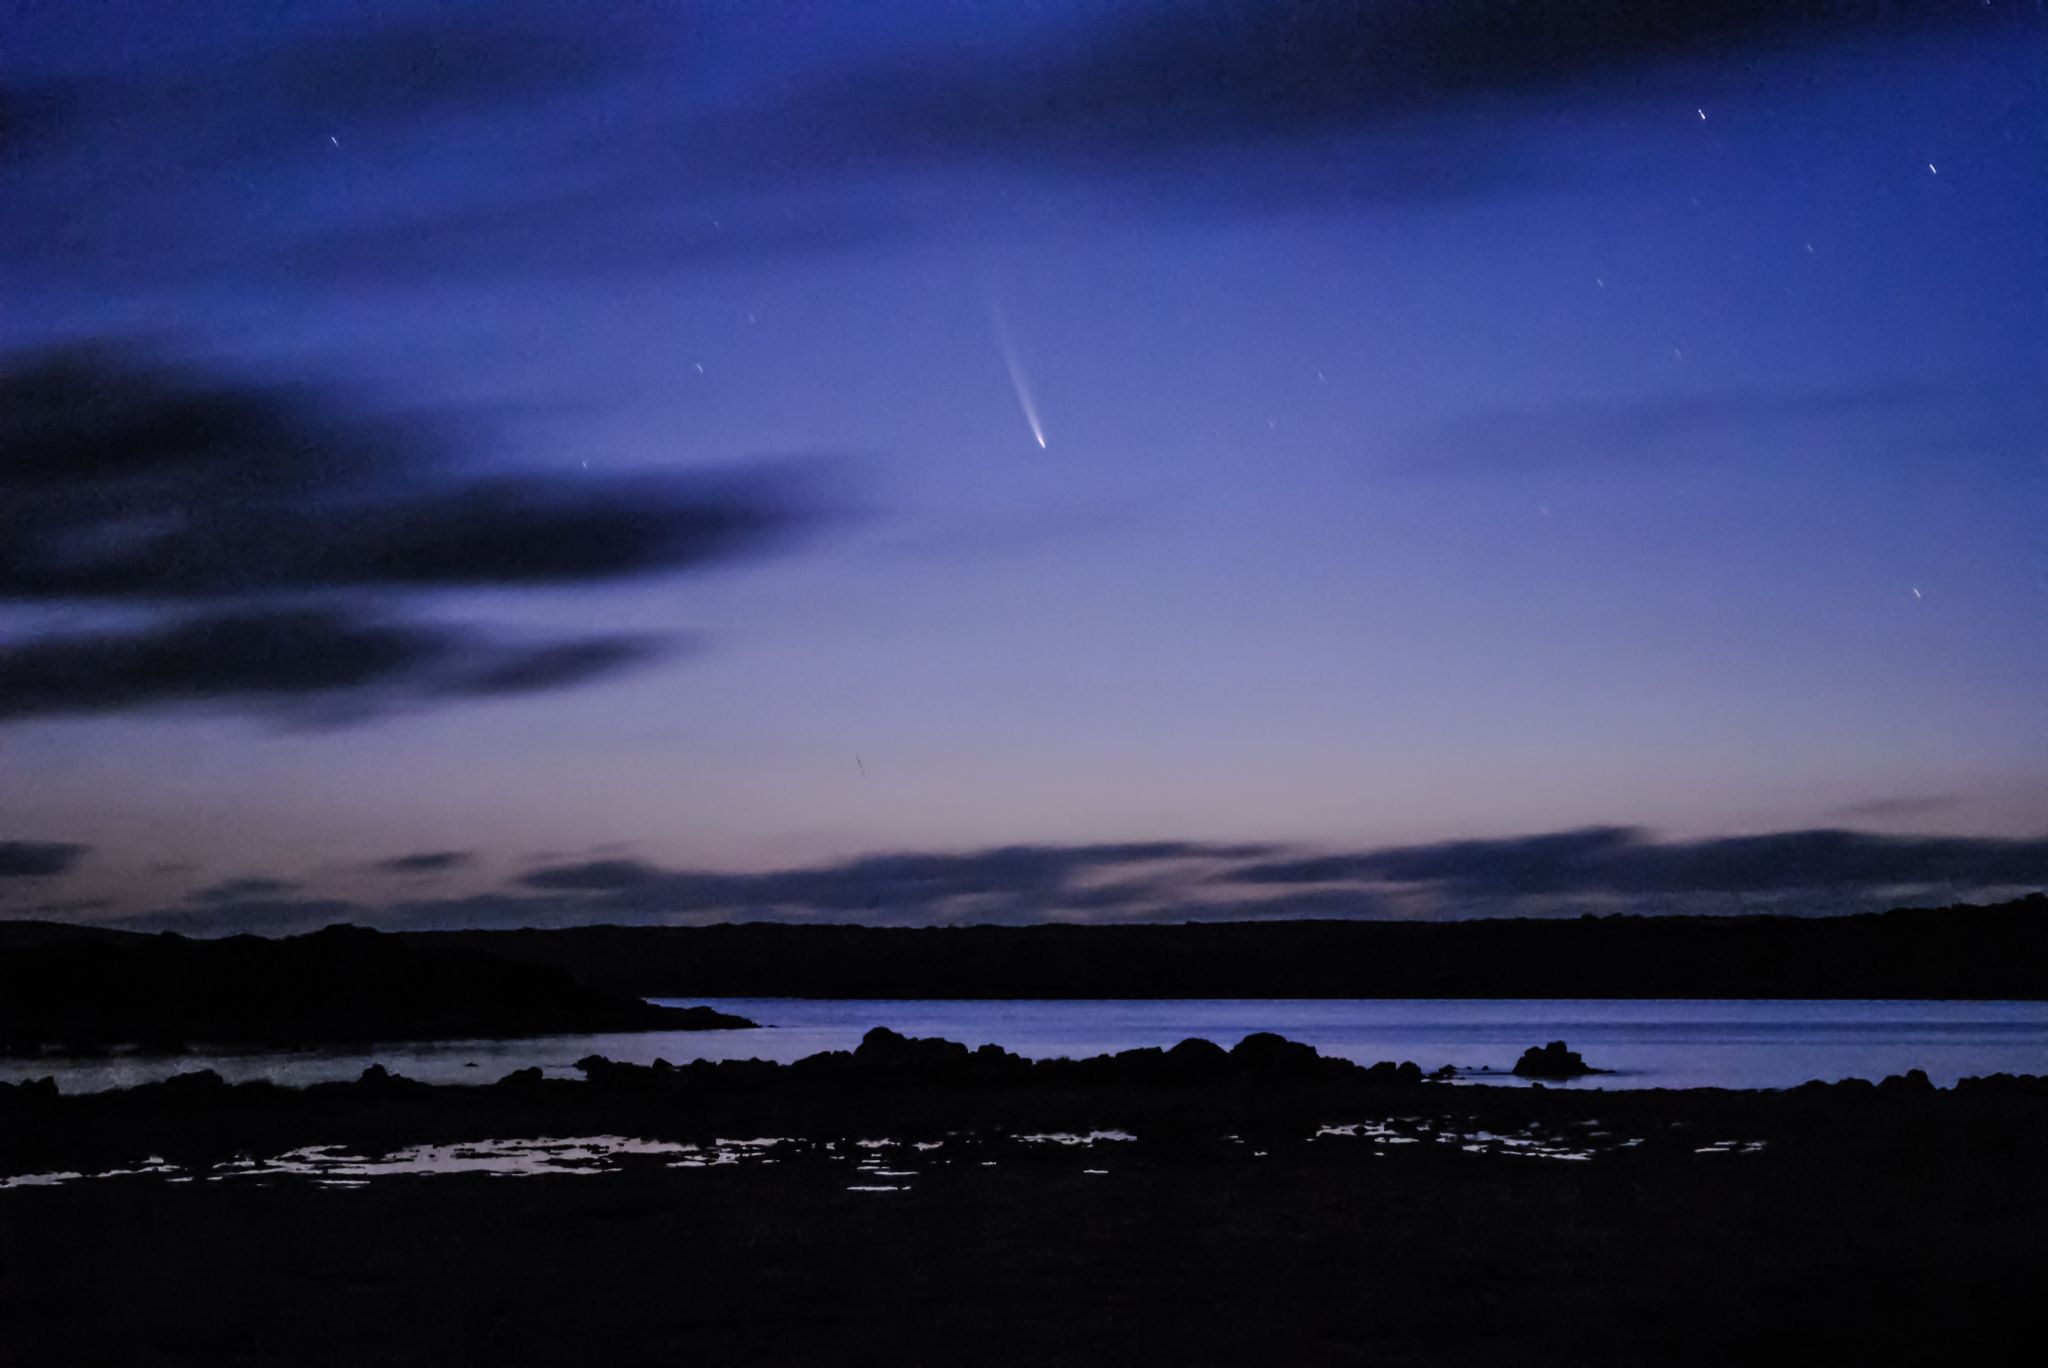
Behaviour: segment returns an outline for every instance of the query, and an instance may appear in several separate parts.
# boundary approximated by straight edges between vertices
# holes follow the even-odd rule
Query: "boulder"
[[[1513,1068],[1513,1074],[1520,1077],[1539,1079],[1570,1079],[1604,1071],[1586,1065],[1580,1053],[1569,1050],[1564,1041],[1554,1041],[1540,1047],[1531,1047],[1524,1052]]]
[[[1924,1070],[1916,1068],[1910,1070],[1904,1075],[1894,1075],[1886,1077],[1878,1086],[1880,1092],[1889,1094],[1910,1093],[1928,1093],[1936,1090]]]
[[[1301,1075],[1314,1072],[1321,1060],[1313,1046],[1289,1040],[1272,1032],[1256,1032],[1245,1037],[1229,1052],[1232,1060],[1242,1071],[1263,1075]]]
[[[853,1054],[855,1064],[890,1071],[918,1072],[956,1070],[968,1061],[971,1052],[964,1044],[939,1038],[911,1038],[885,1027],[878,1026],[867,1032]]]

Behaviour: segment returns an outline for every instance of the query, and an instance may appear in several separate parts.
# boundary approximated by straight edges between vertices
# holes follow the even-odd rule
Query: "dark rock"
[[[879,1025],[870,1030],[853,1053],[854,1062],[863,1066],[895,1071],[920,1071],[940,1067],[956,1067],[969,1061],[970,1052],[964,1044],[937,1038],[911,1038]]]
[[[1314,1071],[1322,1059],[1312,1046],[1291,1041],[1271,1032],[1257,1032],[1243,1038],[1230,1052],[1230,1057],[1241,1069],[1262,1075],[1300,1075]]]
[[[2004,1071],[1986,1076],[1974,1076],[1962,1078],[1957,1082],[1955,1090],[1960,1093],[1991,1094],[2048,1094],[2048,1075],[2014,1075]]]
[[[227,1085],[221,1075],[213,1070],[207,1069],[178,1074],[158,1085],[164,1095],[179,1098],[204,1097],[220,1093]]]
[[[1230,1069],[1231,1055],[1219,1045],[1205,1039],[1191,1038],[1182,1041],[1165,1052],[1162,1062],[1161,1077],[1176,1083],[1200,1083],[1220,1077]]]
[[[1604,1072],[1586,1065],[1580,1053],[1568,1049],[1564,1041],[1553,1041],[1541,1047],[1531,1047],[1524,1052],[1513,1068],[1513,1074],[1520,1077],[1540,1079],[1566,1079]]]

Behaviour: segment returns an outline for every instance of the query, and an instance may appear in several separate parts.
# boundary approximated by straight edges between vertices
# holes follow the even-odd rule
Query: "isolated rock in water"
[[[1566,1079],[1602,1072],[1598,1069],[1587,1066],[1579,1053],[1568,1049],[1564,1041],[1553,1041],[1541,1047],[1531,1047],[1524,1052],[1513,1068],[1513,1074],[1520,1077],[1550,1079]]]

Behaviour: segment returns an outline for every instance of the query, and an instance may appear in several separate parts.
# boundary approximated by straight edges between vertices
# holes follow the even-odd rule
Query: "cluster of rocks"
[[[596,1055],[576,1063],[592,1083],[618,1087],[765,1082],[769,1080],[828,1088],[838,1085],[968,1088],[1049,1086],[1081,1090],[1201,1086],[1231,1082],[1362,1084],[1370,1086],[1415,1086],[1425,1079],[1416,1063],[1384,1061],[1368,1066],[1321,1055],[1311,1046],[1267,1032],[1253,1033],[1228,1050],[1205,1039],[1187,1039],[1168,1049],[1148,1047],[1080,1059],[1030,1059],[990,1044],[975,1048],[940,1038],[911,1038],[882,1026],[869,1031],[855,1050],[823,1052],[783,1065],[755,1061],[699,1061],[678,1066],[659,1060],[648,1066],[621,1064]]]

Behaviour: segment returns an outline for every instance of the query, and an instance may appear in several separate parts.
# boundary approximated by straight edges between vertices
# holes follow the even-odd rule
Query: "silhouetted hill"
[[[619,927],[408,934],[421,945],[462,946],[566,970],[583,981],[645,996],[781,996],[827,998],[1902,998],[2048,999],[2048,899],[2038,894],[2003,905],[1915,909],[1842,917],[1604,917],[1447,922],[1323,921],[1196,923],[1176,925],[889,928],[751,923],[690,928]]]
[[[0,954],[61,944],[98,944],[107,945],[130,944],[146,939],[142,934],[125,930],[32,919],[0,920]]]
[[[616,990],[586,987],[560,967],[498,957],[471,946],[426,944],[348,926],[281,940],[243,936],[211,941],[29,923],[0,923],[0,1048],[89,1047],[128,1044],[218,1043],[284,1045],[654,1029],[703,1029],[753,1024],[704,1009],[659,1008]]]

